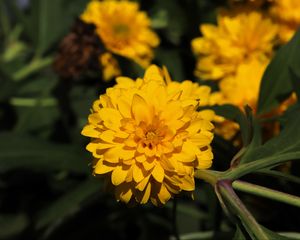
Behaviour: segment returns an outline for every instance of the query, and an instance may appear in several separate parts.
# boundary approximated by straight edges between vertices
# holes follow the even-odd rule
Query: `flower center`
[[[129,29],[128,25],[122,24],[117,24],[113,26],[113,30],[116,35],[121,36],[126,36],[129,32],[130,29]]]
[[[155,132],[151,131],[150,131],[146,133],[146,139],[150,141],[154,140],[154,138],[155,140],[157,136]]]
[[[159,144],[164,137],[161,133],[160,135],[156,130],[151,129],[151,130],[146,131],[145,136],[143,140],[144,145],[149,147],[151,149],[155,146]]]

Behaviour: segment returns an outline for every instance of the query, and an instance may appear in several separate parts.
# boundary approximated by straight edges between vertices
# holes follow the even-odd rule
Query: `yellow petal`
[[[188,141],[187,141],[183,143],[181,152],[177,154],[173,154],[172,159],[176,160],[174,161],[187,162],[193,162],[196,158],[196,153],[199,151],[196,145]]]
[[[187,175],[182,178],[181,179],[182,183],[181,185],[181,189],[187,191],[194,191],[195,187],[195,185],[194,178],[190,176]]]
[[[115,133],[115,132],[111,130],[105,130],[107,131],[103,131],[100,136],[100,140],[101,139],[106,142],[111,143],[113,143],[113,140],[115,136],[114,137]]]
[[[101,116],[97,113],[93,113],[89,115],[88,118],[89,123],[94,124],[92,125],[97,125],[103,120],[99,117]]]
[[[120,120],[121,122],[122,117],[118,110],[111,108],[102,108],[101,110],[100,108],[99,114],[102,120],[103,120],[103,124],[109,129],[115,130],[118,131],[121,125]]]
[[[210,168],[212,164],[213,154],[211,150],[211,148],[209,148],[205,151],[201,151],[199,152],[201,153],[197,154],[197,157],[198,163],[196,167],[198,169],[205,169]]]
[[[208,146],[211,142],[213,138],[212,132],[211,134],[209,131],[209,134],[204,134],[204,132],[199,132],[201,133],[196,134],[192,136],[191,136],[189,140],[193,143],[200,148],[206,146]]]
[[[154,166],[155,163],[152,159],[152,161],[149,159],[148,159],[142,163],[145,170],[147,171],[151,170]]]
[[[112,163],[118,163],[120,158],[120,156],[121,146],[116,146],[116,147],[108,149],[103,155],[104,159],[105,160]]]
[[[161,184],[161,186],[160,190],[158,194],[158,197],[161,203],[164,204],[171,198],[171,194],[170,193],[167,189],[164,184]]]
[[[83,129],[81,133],[83,135],[88,137],[97,138],[99,137],[100,133],[99,131],[95,130],[95,127],[91,125],[86,125]]]
[[[133,179],[136,180],[134,181],[138,183],[142,181],[144,177],[142,170],[139,166],[135,165],[133,165]]]
[[[164,170],[158,161],[152,171],[152,175],[156,181],[160,182],[161,183],[163,181],[164,177]]]
[[[151,184],[152,183],[148,182],[146,189],[144,192],[144,194],[142,200],[139,202],[142,204],[144,204],[148,202],[150,196],[151,190]]]
[[[161,118],[166,120],[168,122],[176,119],[180,119],[183,115],[183,113],[184,113],[179,101],[175,101],[170,103],[166,106],[166,109],[162,112],[161,117]]]
[[[122,99],[119,99],[118,104],[118,109],[123,117],[126,118],[130,118],[131,116],[131,110],[130,103]]]
[[[144,121],[146,123],[150,123],[152,119],[152,112],[150,108],[144,99],[140,96],[136,94],[133,97],[132,104],[131,108],[133,116],[137,123],[139,123],[142,121]]]
[[[120,200],[126,203],[128,203],[130,200],[133,194],[131,187],[131,185],[127,183],[123,183],[115,187],[115,196],[118,201]]]
[[[94,171],[95,174],[103,174],[113,171],[115,168],[115,166],[111,166],[107,165],[104,163],[103,164],[103,160],[99,160],[96,165]]]
[[[145,73],[144,78],[146,82],[149,81],[156,81],[164,83],[162,82],[164,82],[161,71],[160,71],[159,67],[156,66],[156,65],[152,65],[148,67]]]
[[[147,160],[146,156],[142,154],[142,155],[137,156],[135,157],[136,161],[142,163]]]
[[[136,189],[138,189],[140,191],[144,191],[144,190],[146,186],[149,181],[150,177],[150,173],[149,176],[148,176],[141,181],[136,187]]]
[[[125,181],[128,171],[129,170],[125,170],[121,167],[123,166],[118,166],[113,170],[111,178],[112,182],[112,184],[116,186],[119,185]]]
[[[123,192],[120,194],[120,198],[123,202],[128,203],[130,200],[133,194],[131,189],[129,188],[128,190]]]

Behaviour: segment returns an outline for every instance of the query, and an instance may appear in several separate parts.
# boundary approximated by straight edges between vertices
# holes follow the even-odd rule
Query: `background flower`
[[[82,20],[88,23],[93,23],[96,27],[96,31],[104,44],[108,51],[125,57],[133,60],[142,66],[145,67],[149,65],[153,57],[153,48],[159,44],[159,38],[151,29],[151,21],[145,12],[139,10],[139,4],[135,2],[123,1],[91,1],[81,16]]]
[[[273,1],[269,11],[271,15],[275,21],[279,26],[279,36],[282,43],[285,43],[289,41],[299,27],[300,25],[300,2],[296,0],[275,0],[277,1]]]
[[[204,36],[194,39],[192,42],[192,48],[197,58],[197,63],[195,71],[195,75],[202,79],[219,80],[231,74],[235,74],[240,64],[244,64],[254,59],[260,61],[264,64],[272,55],[274,43],[277,32],[277,27],[270,19],[266,18],[259,12],[243,12],[233,16],[225,12],[219,13],[217,26],[210,24],[204,24],[200,25],[200,30]]]

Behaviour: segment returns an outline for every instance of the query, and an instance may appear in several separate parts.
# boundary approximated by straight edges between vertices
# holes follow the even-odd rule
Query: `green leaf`
[[[31,37],[35,45],[37,55],[42,55],[54,41],[56,41],[62,32],[62,27],[64,27],[63,21],[64,11],[62,4],[63,1],[59,0],[54,0],[50,1],[46,0],[31,0],[31,13],[30,18],[28,22],[27,31]]]
[[[274,137],[263,145],[249,150],[248,154],[244,156],[245,159],[241,158],[245,162],[254,161],[257,159],[283,154],[295,152],[300,150],[300,127],[299,129],[300,121],[300,108],[298,107],[293,111],[286,114],[286,123],[283,129],[278,136]]]
[[[84,149],[78,151],[78,147],[73,147],[61,144],[50,143],[45,141],[24,135],[18,135],[7,132],[0,134],[0,172],[5,172],[17,169],[27,169],[46,172],[55,171],[68,171],[83,174],[85,174],[89,171],[87,158],[84,153],[85,153]]]
[[[246,240],[246,238],[238,226],[237,225],[237,229],[234,236],[233,240]]]
[[[253,160],[251,154],[252,151],[257,148],[261,146],[262,144],[262,140],[261,127],[258,122],[257,120],[253,120],[253,135],[252,139],[250,143],[245,150],[245,152],[242,157],[239,163],[241,164],[244,163],[249,162]],[[249,156],[250,154],[250,158]]]
[[[186,30],[188,24],[186,19],[186,14],[183,9],[181,5],[176,1],[170,0],[166,0],[162,1],[157,1],[154,7],[153,8],[153,14],[162,14],[166,14],[166,16],[163,16],[165,22],[164,24],[166,27],[163,33],[170,42],[175,45],[179,45],[181,40],[181,38]]]
[[[291,81],[292,77],[290,73],[290,69],[294,71],[295,73],[299,73],[300,65],[299,54],[300,56],[300,29],[294,36],[291,41],[279,49],[275,55],[271,62],[268,66],[263,76],[261,84],[257,109],[257,113],[260,114],[266,113],[278,106],[284,98],[288,97],[292,90],[292,83]],[[299,74],[296,75],[300,76]]]
[[[63,220],[79,211],[90,198],[94,195],[98,193],[103,193],[100,191],[101,183],[96,179],[89,179],[84,182],[80,184],[75,188],[69,191],[59,199],[43,210],[36,216],[35,223],[35,228],[40,229],[45,227],[49,225],[55,225],[62,222]]]
[[[160,65],[165,65],[170,73],[172,77],[172,79],[174,79],[177,81],[182,81],[185,79],[184,72],[182,66],[183,65],[182,62],[179,52],[175,50],[169,50],[161,48],[158,48],[156,51],[156,58]]]
[[[272,231],[264,227],[262,227],[264,231],[269,238],[269,239],[276,240],[293,240],[291,239],[295,240],[295,238],[290,238],[287,236],[282,235],[284,234],[279,234]]]
[[[286,121],[283,129],[278,136],[275,137],[268,141],[263,145],[256,148],[251,149],[245,157],[245,161],[242,157],[243,164],[241,164],[236,168],[229,170],[224,174],[224,178],[236,179],[246,174],[260,170],[265,169],[269,169],[289,160],[295,160],[300,159],[300,127],[299,129],[300,121],[300,106],[289,111],[285,114]]]
[[[227,119],[237,122],[240,126],[243,143],[244,146],[246,146],[250,143],[252,136],[251,118],[252,118],[251,114],[251,110],[247,105],[246,109],[245,107],[247,115],[244,114],[240,109],[235,106],[227,104],[223,105],[217,105],[212,107],[212,108],[216,113],[216,114],[224,117]]]
[[[292,68],[288,69],[290,70],[290,74],[293,87],[294,92],[296,93],[297,99],[300,99],[300,76],[299,78],[300,74],[298,70],[298,73],[296,73]]]
[[[292,238],[288,238],[287,236],[284,236],[281,234],[276,233],[262,226],[261,226],[264,231],[269,238],[269,239],[276,240],[289,240]],[[247,239],[242,232],[238,226],[234,237],[233,240],[245,240]],[[294,239],[293,237],[292,239]]]
[[[12,81],[2,69],[3,66],[0,65],[0,101],[5,101],[8,99],[13,95],[16,88],[16,84]]]
[[[23,232],[29,224],[29,220],[26,215],[22,214],[15,215],[9,214],[1,214],[0,217],[0,230],[1,228],[0,235],[0,239],[10,239],[13,237],[15,237]]]

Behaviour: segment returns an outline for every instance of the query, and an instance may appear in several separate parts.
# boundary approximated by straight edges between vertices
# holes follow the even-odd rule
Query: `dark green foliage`
[[[114,196],[106,192],[102,179],[92,176],[91,162],[93,157],[84,149],[88,141],[79,134],[86,121],[93,101],[115,82],[103,82],[97,73],[89,72],[84,78],[74,79],[60,79],[53,69],[52,64],[60,41],[69,31],[75,20],[83,10],[89,0],[32,0],[28,6],[21,10],[17,0],[0,0],[0,239],[51,239],[69,239],[164,240],[173,235],[172,218],[172,200],[164,208],[157,208],[150,205],[130,207],[115,201]],[[154,63],[167,66],[173,78],[178,81],[189,79],[197,81],[193,74],[195,63],[190,44],[191,39],[199,35],[199,23],[215,22],[216,8],[224,5],[225,1],[217,0],[172,0],[152,1],[140,0],[141,6],[151,16],[154,28],[161,38],[161,45],[156,49]],[[283,129],[280,135],[264,143],[261,134],[261,121],[252,116],[251,110],[246,107],[245,113],[232,105],[212,107],[219,114],[240,124],[243,149],[235,158],[239,166],[272,158],[275,166],[279,164],[277,160],[284,155],[286,161],[300,157],[299,127],[300,115],[299,108],[295,107],[280,119]],[[194,201],[183,194],[177,200],[177,226],[182,239],[246,239],[247,235],[226,217],[211,186],[197,180]],[[280,49],[269,66],[263,78],[258,106],[259,113],[266,113],[275,107],[294,90],[299,96],[300,56],[300,32],[298,32],[290,43]],[[294,232],[299,231],[300,214],[299,209],[291,208],[258,198],[241,195],[246,204],[261,224],[274,231],[264,230],[271,239],[287,240],[274,232]],[[245,177],[257,183],[265,183],[270,187],[299,195],[299,163],[294,162],[291,167],[291,173],[283,173],[267,168],[257,168],[258,175]],[[231,142],[225,140],[220,136],[215,136],[213,146],[215,157],[214,170],[227,170],[233,157],[238,152]],[[143,74],[143,69],[134,62],[118,57],[124,75],[134,78]]]

